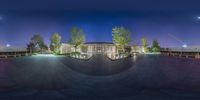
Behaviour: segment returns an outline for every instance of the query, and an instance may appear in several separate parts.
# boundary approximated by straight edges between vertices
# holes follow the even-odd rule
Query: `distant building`
[[[185,52],[200,52],[200,46],[189,46],[187,47],[176,47],[166,48],[162,48],[161,51],[170,51],[168,52],[172,51]]]
[[[27,51],[27,48],[14,47],[12,46],[8,47],[4,46],[0,46],[0,52],[14,52]]]
[[[165,48],[161,48],[161,54],[169,56],[174,56],[178,57],[191,58],[200,59],[200,46],[190,46],[188,47],[177,47]]]

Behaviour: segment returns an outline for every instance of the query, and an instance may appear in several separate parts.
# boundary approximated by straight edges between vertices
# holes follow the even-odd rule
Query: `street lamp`
[[[6,47],[11,47],[11,45],[10,44],[6,44]]]

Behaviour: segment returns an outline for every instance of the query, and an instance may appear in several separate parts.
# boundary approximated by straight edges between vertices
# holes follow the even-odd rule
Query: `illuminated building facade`
[[[67,43],[62,43],[60,47],[60,53],[63,54],[74,52],[75,52],[75,50],[73,46]],[[77,52],[81,52],[83,51],[79,48],[77,48]]]
[[[85,42],[81,48],[77,49],[77,51],[82,53],[85,54],[93,55],[97,54],[101,54],[108,55],[110,57],[115,56],[118,52],[117,46],[113,43],[107,42],[86,42],[86,44]],[[70,53],[75,51],[73,46],[67,43],[62,43],[60,49],[60,53],[63,54]],[[141,46],[131,46],[131,52],[134,53],[143,53],[144,51],[143,47]]]
[[[99,54],[104,54],[110,56],[110,57],[115,55],[116,53],[117,55],[117,46],[115,44],[107,42],[88,42],[83,45],[87,48],[87,54],[92,54],[90,55]]]
[[[132,45],[134,46],[131,46],[131,52],[134,53],[144,53],[144,50],[143,46],[136,45]]]
[[[106,55],[111,54],[116,54],[117,52],[117,48],[115,44],[107,42],[88,42],[84,43],[82,47],[83,47],[83,48],[76,50],[83,53],[92,54],[90,55],[99,54],[108,54]],[[72,45],[66,43],[62,43],[60,49],[61,54],[63,54],[73,52],[75,51]]]

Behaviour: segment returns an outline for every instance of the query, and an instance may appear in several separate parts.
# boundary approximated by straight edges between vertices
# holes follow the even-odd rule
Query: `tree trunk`
[[[77,52],[77,46],[75,46],[75,52]]]
[[[30,54],[32,54],[32,47],[30,47]]]
[[[122,45],[122,51],[125,52],[124,45]]]

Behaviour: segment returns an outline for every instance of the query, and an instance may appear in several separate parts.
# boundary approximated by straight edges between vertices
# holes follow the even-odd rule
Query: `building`
[[[62,43],[60,46],[60,53],[63,54],[69,53],[72,52],[71,48],[72,50],[72,46],[66,43]]]
[[[200,59],[200,46],[191,46],[187,47],[178,47],[166,48],[162,48],[161,50],[161,54],[169,56],[183,57],[188,58],[193,58]]]
[[[60,47],[60,53],[63,54],[74,52],[75,52],[75,48],[71,45],[67,43],[62,43]],[[77,48],[76,52],[77,51],[78,52],[82,52],[81,48]]]
[[[87,48],[87,54],[92,54],[90,55],[98,54],[113,55],[117,54],[117,48],[115,44],[114,43],[104,42],[88,42],[83,45]]]
[[[60,53],[63,54],[69,53],[73,52],[73,46],[69,45],[71,44],[66,43],[62,43],[60,47]]]
[[[77,50],[77,51],[82,53],[85,54],[93,55],[97,54],[101,54],[108,55],[110,57],[115,56],[118,52],[117,46],[113,43],[109,42],[87,42],[83,44],[82,47]],[[61,44],[60,53],[63,54],[70,53],[75,51],[73,46],[69,44],[65,43],[63,43]],[[130,47],[129,45],[130,49],[131,50],[127,50],[133,53],[143,53],[144,51],[143,47],[141,46],[132,46]]]
[[[200,46],[191,46],[187,47],[178,47],[166,48],[162,48],[161,52],[162,51],[173,51],[186,52],[200,52]]]
[[[131,52],[134,53],[144,53],[144,47],[142,46],[134,45],[132,46],[131,47]]]
[[[85,43],[84,43],[81,49],[77,50],[78,51],[83,53],[92,54],[90,55],[99,54],[116,54],[117,52],[117,48],[115,44],[114,43],[104,42],[87,42]],[[60,49],[60,53],[63,54],[73,52],[75,51],[73,46],[69,44],[65,43],[62,43]]]
[[[27,48],[21,47],[13,47],[15,46],[10,47],[6,47],[0,46],[0,52],[16,52],[27,51]]]

